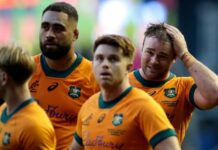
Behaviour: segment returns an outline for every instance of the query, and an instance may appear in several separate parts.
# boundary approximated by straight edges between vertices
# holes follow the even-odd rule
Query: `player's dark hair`
[[[166,28],[164,25],[164,23],[154,24],[152,23],[148,25],[148,27],[144,33],[143,46],[144,48],[144,45],[146,37],[153,37],[157,38],[162,41],[170,43],[173,49],[173,42],[171,36],[167,33]],[[176,58],[176,55],[175,56]]]
[[[62,12],[66,13],[68,15],[69,19],[73,19],[72,18],[76,21],[78,22],[78,17],[79,19],[78,15],[77,10],[71,5],[65,2],[56,2],[54,3],[53,3],[47,6],[43,11],[42,15],[45,15],[43,14],[47,11],[50,11]]]

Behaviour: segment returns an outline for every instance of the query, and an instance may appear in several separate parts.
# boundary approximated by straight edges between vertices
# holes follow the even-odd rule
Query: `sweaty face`
[[[125,57],[124,57],[122,53],[122,49],[114,47],[109,45],[103,44],[102,44],[98,46],[94,54],[93,63],[93,68],[95,77],[101,87],[111,87],[120,85],[127,76],[128,72],[128,70],[129,60]]]
[[[174,52],[173,52],[171,44],[167,42],[162,41],[157,38],[153,37],[146,37],[145,42],[144,40],[144,45],[142,53],[141,62],[142,69],[146,80],[154,80],[152,81],[164,80],[167,76],[170,68],[174,62],[175,61],[174,56]]]
[[[78,29],[76,29],[76,24],[72,19],[68,19],[68,15],[62,12],[48,11],[42,16],[42,20],[40,32],[40,47],[43,54],[44,55],[49,58],[52,59],[56,60],[62,58],[67,55],[70,49],[72,44],[77,38],[74,31]]]

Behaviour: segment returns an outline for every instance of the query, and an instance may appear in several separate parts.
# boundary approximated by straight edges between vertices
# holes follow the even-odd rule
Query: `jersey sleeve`
[[[44,125],[40,126],[39,124],[32,122],[27,125],[26,126],[25,130],[22,131],[20,135],[20,139],[19,143],[21,143],[22,150],[23,149],[27,149],[48,150],[55,150],[56,148],[56,139],[55,132],[52,126],[48,126],[48,127]]]
[[[154,148],[158,143],[167,138],[171,136],[176,136],[176,133],[174,129],[167,118],[166,114],[165,113],[159,104],[157,103],[151,98],[151,97],[147,99],[150,101],[147,101],[139,106],[138,105],[139,110],[139,114],[137,120],[140,127],[140,128],[144,134],[145,137],[152,146]]]
[[[195,104],[194,99],[194,93],[197,87],[192,77],[183,77],[181,81],[183,83],[180,83],[184,86],[185,90],[185,99],[186,99],[194,106],[198,108],[199,107]]]
[[[78,143],[82,146],[83,146],[82,135],[82,115],[83,107],[86,105],[83,105],[79,112],[77,120],[76,133],[74,134],[74,138],[77,142]]]

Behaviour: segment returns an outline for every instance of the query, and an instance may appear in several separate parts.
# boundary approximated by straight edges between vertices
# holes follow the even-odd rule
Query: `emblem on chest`
[[[114,118],[113,118],[112,122],[114,126],[117,126],[123,123],[123,114],[114,114]]]
[[[71,98],[76,99],[74,98],[79,98],[81,94],[81,88],[76,86],[70,86],[69,89],[68,94]]]
[[[3,145],[7,145],[10,144],[10,140],[11,134],[7,132],[5,132],[2,143]]]
[[[169,98],[172,98],[177,96],[177,93],[175,88],[167,88],[169,89],[164,89],[164,95]]]

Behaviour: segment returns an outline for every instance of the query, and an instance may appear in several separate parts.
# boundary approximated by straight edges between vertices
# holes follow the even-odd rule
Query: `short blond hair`
[[[4,70],[7,74],[11,76],[15,83],[20,84],[18,85],[25,83],[30,77],[33,73],[35,69],[35,63],[30,53],[22,47],[18,45],[15,43],[11,43],[9,44],[0,46],[0,69]]]

